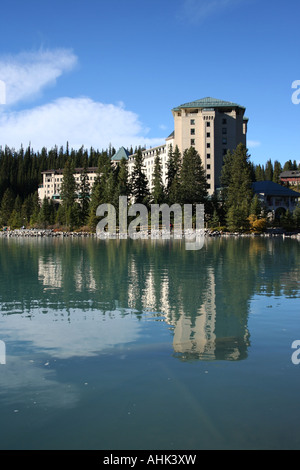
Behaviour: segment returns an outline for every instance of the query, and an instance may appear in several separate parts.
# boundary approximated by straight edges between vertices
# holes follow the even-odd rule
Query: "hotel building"
[[[174,121],[174,130],[162,145],[152,148],[143,151],[144,163],[144,170],[149,182],[149,188],[152,189],[152,177],[155,159],[158,152],[161,159],[163,184],[167,184],[167,164],[170,147],[178,147],[181,154],[192,145],[200,155],[207,177],[209,195],[213,194],[220,185],[220,177],[224,157],[228,150],[234,150],[240,142],[246,146],[246,139],[248,118],[244,116],[245,108],[235,103],[207,97],[202,99],[180,105],[172,109]],[[43,173],[43,183],[39,189],[39,196],[41,200],[45,197],[59,200],[61,183],[63,170],[50,170]],[[135,155],[131,155],[122,146],[112,158],[112,163],[117,164],[123,157],[128,160],[129,175],[133,172]],[[89,168],[89,179],[92,186],[97,170],[96,168]],[[80,169],[76,169],[74,177],[80,180]]]

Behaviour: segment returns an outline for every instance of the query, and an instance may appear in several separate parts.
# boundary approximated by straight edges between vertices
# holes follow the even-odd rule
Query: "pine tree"
[[[159,153],[157,151],[154,163],[154,169],[152,177],[152,184],[151,199],[153,204],[157,204],[162,205],[165,201],[165,194],[163,182],[162,177],[162,170],[161,159]]]
[[[233,154],[228,150],[223,160],[223,164],[221,172],[221,178],[220,178],[222,189],[225,190],[229,185],[231,179],[231,175],[233,162]]]
[[[126,159],[122,158],[119,164],[118,172],[117,177],[117,190],[118,196],[129,196],[131,192],[130,184],[129,182],[128,163]]]
[[[38,222],[43,228],[50,224],[51,216],[51,210],[49,201],[46,196],[43,200],[41,208],[39,213]]]
[[[63,173],[63,178],[61,188],[61,197],[63,205],[67,208],[71,207],[74,205],[76,198],[76,193],[77,187],[74,175],[74,168],[70,158],[66,162]]]
[[[282,167],[279,161],[275,161],[274,164],[273,178],[273,182],[278,183],[280,183],[280,175],[282,172]]]
[[[81,225],[82,226],[86,224],[89,212],[90,196],[90,188],[89,183],[88,176],[87,157],[85,157],[84,162],[84,164],[80,179],[79,194],[80,207],[79,212],[79,225]]]
[[[293,212],[293,219],[295,228],[300,229],[300,205],[297,205]]]
[[[258,181],[264,181],[265,179],[265,175],[264,166],[262,166],[259,164],[260,165],[256,165],[255,170],[255,180]]]
[[[262,208],[261,203],[259,199],[257,194],[255,194],[251,202],[250,209],[250,214],[253,215],[257,216],[257,217],[261,215]]]
[[[74,226],[78,223],[78,204],[76,203],[77,193],[77,187],[74,175],[74,167],[72,163],[70,157],[66,162],[64,169],[63,176],[61,191],[61,196],[65,219],[64,224],[69,227],[70,230],[73,230]]]
[[[0,218],[0,223],[2,226],[7,225],[14,207],[14,195],[13,191],[9,188],[8,187],[4,193],[1,203]]]
[[[38,222],[39,218],[40,206],[40,202],[38,194],[38,191],[37,191],[30,197],[32,204],[31,209],[31,213],[29,221],[30,225],[31,226],[35,226]]]
[[[267,161],[265,168],[265,179],[268,181],[273,181],[273,165],[271,159]]]
[[[184,151],[181,170],[180,173],[180,194],[179,196],[181,204],[203,204],[207,201],[208,191],[207,193],[208,186],[205,171],[202,164],[200,156],[194,147],[190,147],[189,149]]]
[[[103,200],[103,196],[102,189],[100,181],[100,176],[99,173],[94,183],[92,190],[91,197],[89,210],[88,225],[91,230],[93,230],[96,228],[98,221],[96,214],[97,209],[100,204],[102,204]]]
[[[249,156],[246,148],[243,144],[239,144],[233,153],[231,172],[226,192],[226,201],[227,223],[230,230],[244,230],[248,228],[249,223],[248,219],[250,207],[253,195],[253,191],[251,185],[251,174],[249,160]]]
[[[143,169],[144,164],[144,160],[141,148],[139,148],[136,153],[135,158],[133,170],[131,177],[131,181],[132,195],[136,204],[144,204],[148,206],[150,193],[149,192],[147,177],[146,176]]]
[[[175,203],[179,202],[180,181],[181,159],[181,154],[177,145],[173,153],[172,145],[169,150],[168,160],[167,165],[167,186],[166,190],[168,203],[171,205]]]

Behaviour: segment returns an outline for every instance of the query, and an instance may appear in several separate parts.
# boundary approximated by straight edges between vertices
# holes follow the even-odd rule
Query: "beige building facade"
[[[63,169],[59,169],[55,170],[49,170],[42,172],[43,182],[38,189],[38,193],[40,201],[44,201],[44,198],[51,199],[55,200],[59,202],[60,201],[60,197],[63,178]],[[87,173],[90,189],[91,191],[97,175],[97,167],[93,168],[89,168]],[[82,168],[77,168],[74,172],[75,181],[79,187],[81,181],[81,177],[83,170]]]
[[[149,183],[149,190],[153,189],[152,178],[156,154],[160,155],[162,171],[162,179],[165,186],[167,182],[167,165],[170,148],[174,150],[177,145],[181,153],[193,146],[200,155],[206,173],[208,185],[208,192],[211,196],[220,185],[220,177],[224,157],[228,150],[234,150],[240,142],[246,146],[247,124],[249,119],[245,117],[245,108],[235,103],[208,97],[181,105],[172,109],[174,121],[174,131],[165,141],[162,145],[152,148],[143,151],[144,163],[144,170]],[[43,183],[39,189],[39,196],[42,201],[45,197],[60,200],[60,193],[63,174],[63,170],[50,170],[43,173]],[[127,150],[121,147],[111,160],[116,165],[123,157],[128,160],[129,175],[133,172],[135,155],[129,155]],[[90,168],[88,175],[91,189],[95,180],[97,168]],[[80,182],[81,169],[75,169],[75,181]]]
[[[234,150],[240,142],[246,146],[247,123],[248,119],[244,116],[245,108],[237,104],[212,98],[206,98],[181,105],[171,111],[174,118],[174,145],[177,145],[181,153],[192,146],[196,149],[200,156],[207,175],[207,180],[209,187],[209,194],[213,194],[216,189],[220,186],[220,177],[224,157],[228,150]]]

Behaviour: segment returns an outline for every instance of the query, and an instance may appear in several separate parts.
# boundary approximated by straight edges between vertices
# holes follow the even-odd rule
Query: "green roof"
[[[124,147],[121,147],[118,151],[111,159],[113,161],[119,161],[123,158],[127,159],[128,161],[129,153]]]
[[[173,109],[175,111],[186,108],[215,108],[230,107],[230,108],[234,107],[238,107],[244,109],[246,109],[244,107],[239,105],[239,104],[227,101],[225,101],[210,97],[205,98],[183,104]]]

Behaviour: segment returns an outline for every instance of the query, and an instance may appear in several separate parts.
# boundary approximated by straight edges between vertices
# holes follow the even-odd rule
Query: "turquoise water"
[[[142,450],[255,449],[300,449],[299,423],[300,366],[292,362],[292,341],[300,339],[299,296],[300,242],[292,239],[237,238],[233,239],[208,239],[200,251],[187,251],[181,241],[149,241],[78,239],[0,239],[0,341],[5,347],[5,358],[0,365],[0,449],[79,449]]]

